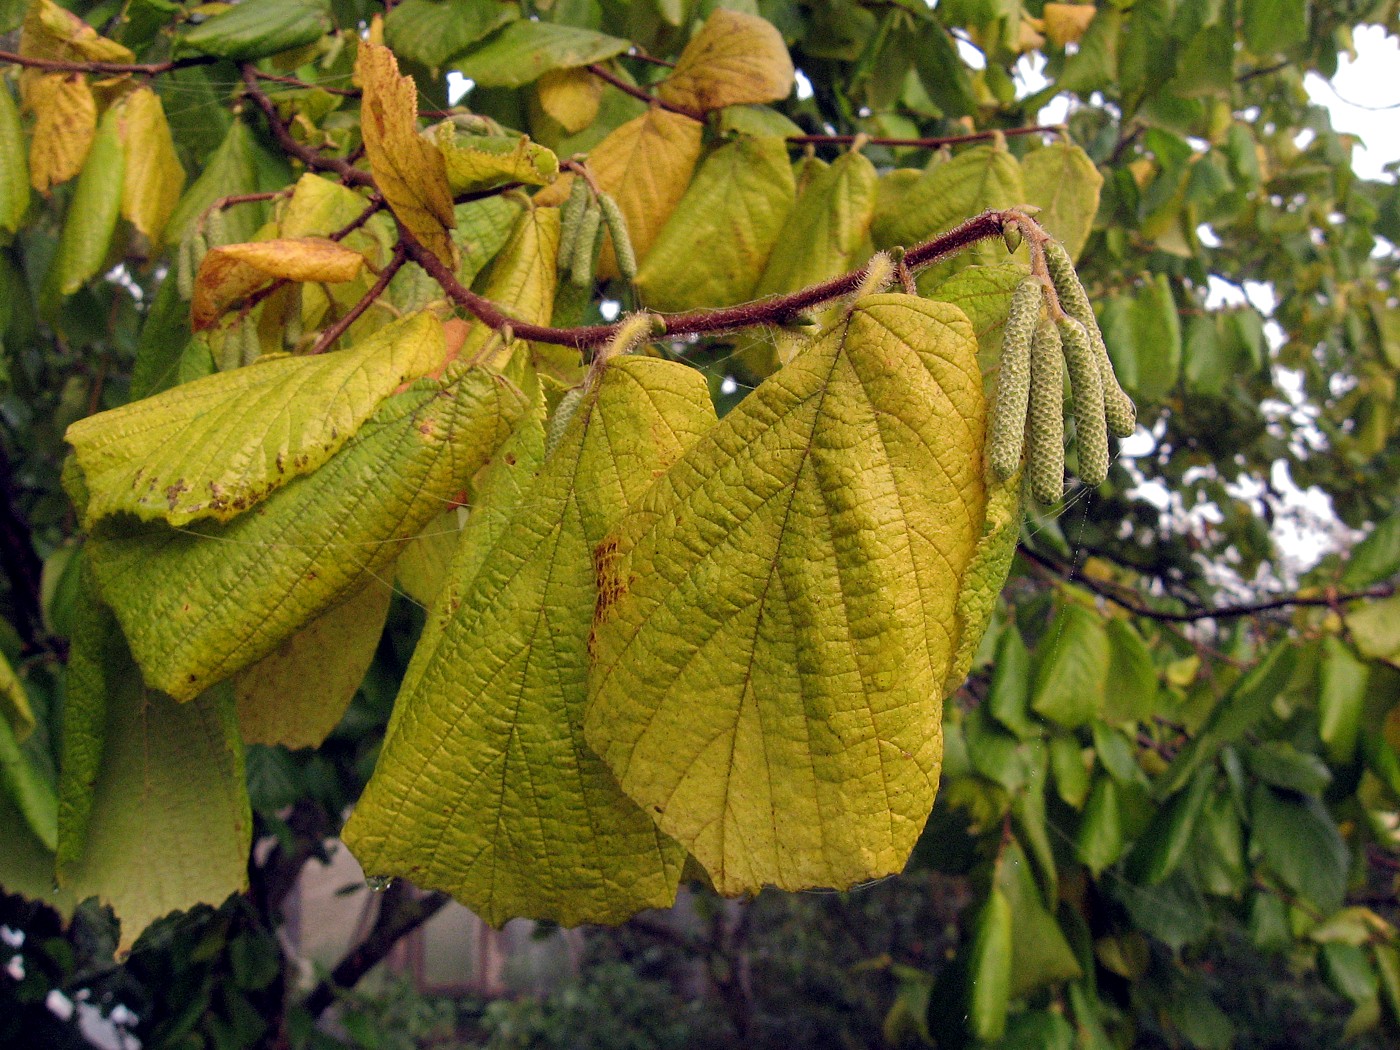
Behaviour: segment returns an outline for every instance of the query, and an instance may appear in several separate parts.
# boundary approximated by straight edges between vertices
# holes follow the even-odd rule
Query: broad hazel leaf
[[[392,211],[427,249],[450,265],[453,261],[453,246],[448,232],[455,224],[454,208],[443,156],[439,150],[417,133],[417,90],[411,77],[401,76],[393,53],[383,46],[363,41],[359,46],[355,69],[355,82],[362,88],[361,127],[366,153],[379,188]]]
[[[483,46],[453,63],[456,70],[482,87],[521,87],[536,80],[546,72],[557,69],[579,67],[610,58],[627,50],[632,45],[628,40],[565,24],[531,20],[512,21]]]
[[[848,151],[828,167],[817,172],[802,192],[778,234],[778,244],[786,246],[771,255],[755,292],[759,296],[793,291],[837,275],[864,263],[870,254],[870,225],[874,210],[877,176],[874,165],[860,152]]]
[[[559,170],[558,159],[552,151],[532,141],[526,135],[480,135],[460,134],[456,125],[449,119],[435,126],[427,133],[443,154],[449,186],[454,193],[475,192],[509,182],[517,182],[527,185],[546,185],[556,178]]]
[[[207,252],[197,274],[191,307],[193,329],[198,332],[213,327],[229,308],[278,279],[301,282],[338,283],[352,280],[361,273],[365,261],[363,255],[335,241],[317,237],[297,237],[223,245]]]
[[[624,215],[637,258],[644,258],[685,192],[700,154],[703,124],[688,117],[655,107],[611,132],[589,155],[588,165],[600,187],[614,197]],[[598,261],[598,275],[605,279],[619,276],[609,238]]]
[[[96,104],[89,84],[83,74],[49,73],[30,81],[25,91],[25,108],[35,115],[29,154],[29,175],[32,188],[47,195],[51,187],[71,179],[82,170],[95,136],[97,123]]]
[[[1039,658],[1032,695],[1032,708],[1038,715],[1069,728],[1077,728],[1099,713],[1105,702],[1105,690],[1110,657],[1108,638],[1101,618],[1091,611],[1071,602],[1063,605],[1047,630],[1037,654]]]
[[[159,97],[150,87],[142,86],[124,97],[118,104],[118,129],[125,151],[125,172],[122,191],[121,214],[154,244],[159,242],[167,221],[178,203],[185,180],[185,171],[176,154],[169,126]]]
[[[671,75],[657,86],[656,93],[663,102],[697,112],[706,112],[732,105],[755,104],[784,100],[791,92],[794,84],[794,67],[779,30],[759,16],[717,7],[683,50]]]
[[[76,903],[71,893],[55,886],[55,859],[53,851],[40,840],[29,827],[16,802],[0,789],[0,826],[6,829],[5,849],[0,851],[0,891],[23,896],[54,908],[66,919],[71,917]]]
[[[278,234],[284,238],[327,237],[357,219],[367,207],[368,202],[360,193],[329,178],[305,172],[296,183],[291,196],[278,217]]]
[[[218,199],[226,196],[255,192],[257,188],[257,148],[254,136],[242,120],[234,120],[219,146],[209,158],[199,176],[184,194],[166,223],[165,236],[168,243],[177,243],[186,236],[199,216]],[[225,223],[229,237],[234,241],[250,240],[257,231],[257,206],[240,205],[225,211]]]
[[[54,850],[57,840],[57,797],[52,784],[23,750],[8,720],[0,719],[0,796],[5,796],[18,808],[24,823],[48,850]]]
[[[439,69],[448,61],[501,26],[520,17],[517,3],[498,0],[456,0],[444,3],[439,0],[404,0],[388,11],[384,23],[385,42],[396,54],[433,70]]]
[[[395,581],[397,588],[415,602],[425,607],[431,607],[441,589],[460,537],[462,526],[461,515],[465,514],[465,508],[452,507],[429,523],[421,533],[404,549],[395,566]]]
[[[535,86],[536,98],[541,110],[567,134],[576,134],[591,125],[597,117],[606,85],[605,81],[582,68],[553,70],[540,77]]]
[[[88,488],[87,525],[118,511],[179,526],[203,517],[229,521],[293,479],[316,470],[349,441],[389,395],[404,382],[422,377],[442,365],[445,352],[442,325],[431,314],[421,313],[384,328],[357,346],[317,357],[280,357],[182,385],[155,396],[80,420],[66,432]]]
[[[1015,290],[1029,273],[1027,267],[1014,263],[1003,263],[995,265],[972,265],[959,271],[929,291],[930,298],[955,304],[963,310],[972,324],[979,341],[979,359],[984,373],[992,372],[1000,361],[1005,323]]]
[[[1027,154],[1021,163],[1026,203],[1040,207],[1036,220],[1063,243],[1072,260],[1078,259],[1087,241],[1098,206],[1103,179],[1094,163],[1081,148],[1071,143],[1060,141]]]
[[[379,579],[371,579],[358,593],[328,611],[286,641],[281,647],[234,678],[234,688],[238,722],[244,743],[286,746],[291,749],[319,746],[340,721],[371,664],[388,612],[394,589]]]
[[[248,61],[287,51],[313,43],[331,29],[329,0],[242,0],[185,32],[177,41],[185,48],[235,61]]]
[[[560,211],[556,208],[530,207],[518,218],[508,240],[496,256],[481,293],[513,319],[529,323],[548,324],[551,318],[558,284],[557,259],[560,231]],[[498,335],[485,325],[476,324],[468,334],[461,354],[470,361]],[[500,366],[509,358],[517,343],[501,347],[490,359],[490,363]]]
[[[385,575],[404,546],[458,494],[511,430],[522,409],[522,395],[497,373],[452,365],[441,381],[424,379],[384,401],[343,450],[317,470],[282,487],[252,511],[224,524],[200,521],[185,529],[112,517],[100,522],[87,545],[103,596],[114,609],[148,683],[183,701],[268,655],[326,611],[363,587],[369,579]]]
[[[635,283],[649,309],[679,311],[701,307],[733,305],[750,299],[795,200],[795,185],[786,144],[781,138],[742,138],[715,151],[704,161],[686,193],[644,258]]]
[[[105,113],[87,156],[64,221],[64,228],[45,283],[44,297],[50,304],[58,297],[71,295],[102,270],[108,254],[119,215],[124,173],[124,156],[117,128],[117,112],[114,107]]]
[[[19,230],[30,203],[30,186],[25,144],[18,108],[8,86],[0,85],[0,234],[5,234],[4,240]]]
[[[252,821],[245,783],[243,753],[228,687],[217,688],[184,705],[144,685],[118,636],[105,642],[95,637],[105,660],[114,662],[105,683],[109,691],[70,690],[65,704],[96,708],[86,719],[98,726],[103,746],[85,789],[90,797],[90,818],[82,835],[60,830],[71,857],[59,866],[59,884],[78,901],[93,896],[112,907],[122,925],[118,950],[126,953],[149,924],[168,913],[202,904],[218,905],[231,894],[246,889]]]
[[[667,472],[597,551],[600,588],[585,734],[629,796],[703,865],[721,893],[847,885],[901,870],[931,809],[941,764],[941,694],[958,646],[957,597],[983,528],[985,509],[982,464],[985,409],[972,329],[957,308],[903,295],[872,295],[747,397]]]
[[[532,487],[518,495],[506,485],[512,511],[505,527],[468,523],[446,593],[430,616],[440,626],[424,634],[396,707],[396,722],[370,783],[345,830],[345,839],[367,872],[407,876],[417,885],[448,890],[493,925],[522,914],[571,926],[584,922],[619,923],[641,909],[672,904],[685,856],[626,795],[583,740],[583,708],[587,697],[588,641],[597,594],[592,551],[622,512],[716,420],[703,377],[691,368],[660,360],[624,357],[608,363],[587,391]],[[490,510],[497,493],[490,492],[472,514]]]

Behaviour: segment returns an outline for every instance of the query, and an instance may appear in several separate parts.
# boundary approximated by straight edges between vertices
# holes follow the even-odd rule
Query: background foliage
[[[1400,444],[1395,404],[1400,341],[1394,246],[1400,227],[1397,187],[1353,175],[1352,148],[1302,89],[1307,72],[1331,75],[1358,25],[1396,26],[1396,4],[1285,0],[1160,0],[1082,5],[956,0],[939,3],[734,3],[776,25],[811,93],[714,109],[705,149],[724,131],[789,138],[789,156],[748,142],[729,175],[769,194],[797,159],[793,187],[851,202],[849,226],[779,222],[780,205],[702,243],[753,266],[756,238],[793,246],[743,288],[684,280],[697,249],[673,245],[645,206],[628,217],[643,249],[639,294],[670,310],[804,285],[861,264],[872,248],[912,243],[985,209],[1029,202],[1072,248],[1142,426],[1102,485],[1028,521],[1012,577],[969,681],[947,706],[945,766],[938,804],[905,876],[843,895],[762,896],[733,912],[710,901],[693,931],[643,920],[594,934],[583,979],[541,1005],[346,1004],[350,1041],[452,1030],[499,1046],[636,1045],[772,1044],[1048,1047],[1338,1045],[1393,1035],[1400,995],[1394,884],[1400,865],[1400,597]],[[278,208],[283,236],[298,236],[275,195],[301,174],[274,129],[333,163],[358,155],[360,118],[351,90],[356,38],[384,8],[358,1],[245,0],[227,14],[161,0],[68,5],[103,36],[45,56],[49,61],[174,64],[138,74],[80,73],[42,88],[72,93],[20,116],[7,78],[0,106],[0,335],[4,349],[3,649],[32,708],[34,729],[20,744],[0,718],[6,851],[0,885],[48,896],[32,870],[14,870],[56,807],[62,707],[77,670],[67,655],[85,623],[76,516],[58,483],[69,423],[282,346],[294,311],[310,341],[372,287],[372,274],[239,308],[244,292],[211,308],[224,322],[197,337],[176,281],[192,229],[219,243],[247,242]],[[242,757],[258,858],[247,862],[250,893],[152,925],[121,964],[112,916],[89,901],[66,927],[44,903],[3,897],[3,924],[24,933],[21,964],[0,977],[0,1041],[78,1039],[42,1006],[50,988],[133,1010],[144,1046],[333,1045],[312,1023],[363,970],[353,964],[306,995],[292,985],[275,935],[296,873],[321,850],[365,785],[423,614],[399,596],[352,704],[319,747],[248,746]],[[674,60],[714,5],[706,2],[401,2],[381,26],[426,109],[447,109],[447,70],[475,78],[465,105],[567,158],[646,110],[623,86],[647,88],[669,72],[626,51]],[[669,346],[705,372],[721,413],[775,367],[783,339],[751,329]],[[461,281],[500,301],[512,287],[492,266],[521,205],[500,195],[457,205]],[[1279,545],[1294,486],[1322,492],[1336,517],[1316,564]],[[999,288],[1000,245],[919,278],[970,311]],[[605,251],[598,282],[553,302],[556,323],[596,322],[604,298],[634,303]],[[395,886],[370,941],[380,948],[442,903]],[[59,144],[87,97],[96,128],[85,164],[53,148],[31,194],[35,137]],[[1068,134],[1103,180],[1095,207],[1092,173],[1050,133],[1019,134],[1059,94],[1069,96]],[[360,206],[326,186],[301,232],[328,235],[355,221]],[[381,213],[343,239],[382,267],[391,259],[393,232]],[[399,307],[436,295],[410,266],[389,289]],[[140,194],[114,194],[113,164],[150,163]],[[1041,57],[1048,86],[1018,99],[1016,64]],[[0,32],[17,30],[28,5],[0,1]],[[148,114],[155,97],[171,127],[167,154]],[[1005,138],[904,145],[997,129]],[[534,157],[515,169],[520,182],[541,182]],[[1219,306],[1219,284],[1256,293]],[[365,335],[389,318],[373,308],[358,321]],[[254,200],[205,211],[231,194]],[[672,105],[697,104],[673,85]]]

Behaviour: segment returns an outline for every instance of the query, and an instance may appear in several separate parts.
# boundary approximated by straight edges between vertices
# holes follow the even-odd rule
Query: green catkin
[[[195,276],[195,265],[193,261],[194,251],[193,235],[188,235],[178,244],[175,271],[176,286],[180,298],[187,301],[192,298]]]
[[[1136,427],[1136,409],[1131,399],[1123,390],[1117,379],[1092,307],[1066,250],[1059,242],[1050,241],[1045,244],[1047,265],[1056,291],[1065,312],[1083,325],[1087,332],[1100,375],[1104,392],[1105,408],[1109,432],[1119,439],[1132,436]]]
[[[1038,279],[1029,276],[1015,290],[1004,328],[997,389],[989,431],[988,456],[995,476],[1004,482],[1019,469],[1022,455],[1030,385],[1030,365],[1031,343],[1041,311],[1042,285]]]
[[[637,260],[625,217],[616,201],[608,193],[600,193],[598,197],[604,222],[612,240],[618,272],[625,280],[631,282],[637,275]]]
[[[1079,476],[1086,485],[1097,486],[1107,479],[1109,457],[1104,392],[1101,377],[1087,331],[1076,319],[1066,318],[1058,323],[1064,357],[1068,367],[1076,426]]]
[[[560,269],[571,264],[582,220],[588,204],[589,190],[586,182],[581,176],[575,175],[570,194],[561,209],[560,217],[561,229],[557,258]]]
[[[593,279],[595,255],[599,237],[602,231],[602,211],[596,200],[590,200],[582,218],[571,258],[570,269],[570,279],[575,285],[584,286],[590,285]]]
[[[217,247],[229,243],[228,226],[224,210],[217,207],[208,212],[204,225],[204,230],[208,245]]]
[[[242,318],[239,324],[239,331],[241,364],[245,366],[251,364],[261,356],[261,341],[259,337],[257,321],[250,312]]]
[[[1058,502],[1063,494],[1064,456],[1063,389],[1063,359],[1060,336],[1056,326],[1046,320],[1037,327],[1031,346],[1031,362],[1028,428],[1029,434],[1028,471],[1032,496],[1042,505],[1049,506]]]
[[[583,399],[584,389],[580,387],[568,390],[562,397],[549,421],[546,437],[545,450],[546,458],[554,452]]]

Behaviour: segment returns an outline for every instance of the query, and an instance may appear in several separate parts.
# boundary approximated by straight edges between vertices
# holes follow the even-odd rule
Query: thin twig
[[[644,88],[629,83],[598,63],[592,63],[585,67],[590,73],[629,95],[647,103],[698,121],[703,121],[704,114],[678,105],[660,100]]]
[[[316,355],[324,352],[368,309],[387,288],[395,274],[399,271],[406,261],[406,252],[402,244],[398,244],[391,259],[383,268],[374,284],[340,319],[322,332],[309,352],[310,355]]]
[[[275,105],[258,84],[258,71],[250,64],[245,63],[242,67],[242,76],[248,95],[262,111],[267,119],[271,131],[278,144],[287,154],[300,160],[311,170],[333,172],[348,185],[375,188],[375,182],[370,173],[340,158],[323,156],[316,151],[296,141],[279,115]]]
[[[786,142],[802,145],[851,145],[859,138],[866,144],[881,146],[906,147],[934,149],[961,144],[994,139],[998,136],[1011,137],[1034,134],[1066,134],[1063,125],[1037,125],[1007,129],[995,129],[952,136],[920,138],[876,137],[839,134],[818,134],[787,136]]]
[[[261,70],[254,69],[254,75],[260,80],[284,85],[299,89],[314,90],[320,90],[333,95],[350,98],[357,98],[362,93],[357,89],[338,88],[304,81],[294,77],[269,73]]]
[[[51,71],[115,75],[125,74],[153,76],[179,69],[210,64],[219,60],[213,56],[195,56],[155,63],[121,63],[46,59],[0,50],[0,61],[25,67]]]

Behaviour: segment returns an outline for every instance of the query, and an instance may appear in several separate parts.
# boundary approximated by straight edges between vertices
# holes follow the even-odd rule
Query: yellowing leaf
[[[96,129],[96,104],[86,78],[80,74],[49,73],[30,81],[25,93],[25,106],[36,118],[30,145],[29,174],[31,185],[41,193],[47,194],[51,186],[67,181],[81,171],[92,144]]]
[[[281,357],[177,386],[164,393],[80,420],[66,432],[88,487],[87,524],[119,511],[180,526],[204,516],[229,521],[293,479],[318,469],[348,441],[396,388],[441,366],[445,357],[442,326],[431,314],[421,313],[382,329],[357,346],[315,357]]]
[[[1082,39],[1097,11],[1096,4],[1070,4],[1049,2],[1044,5],[1043,16],[1045,34],[1058,47],[1064,48],[1066,44],[1073,43],[1077,44]]]
[[[548,324],[552,314],[557,286],[557,257],[560,232],[560,209],[533,207],[521,214],[508,240],[495,259],[482,292],[489,299],[514,319],[530,323]],[[462,350],[463,357],[471,361],[497,334],[482,324],[472,326]],[[503,347],[490,358],[493,364],[502,365],[513,351],[513,345]]]
[[[1058,142],[1028,154],[1021,162],[1026,202],[1042,209],[1035,217],[1048,231],[1063,243],[1071,258],[1077,260],[1088,239],[1097,210],[1103,179],[1093,162],[1080,147],[1064,142]]]
[[[859,152],[849,151],[828,167],[818,171],[803,190],[776,240],[783,248],[772,253],[756,291],[759,296],[796,290],[849,270],[863,263],[869,254],[869,232],[875,204],[877,177],[873,164]]]
[[[227,687],[214,690],[183,706],[141,684],[139,674],[123,653],[123,674],[111,676],[113,694],[102,699],[105,716],[103,749],[92,788],[91,819],[80,854],[60,867],[59,883],[79,901],[93,895],[113,908],[122,925],[118,951],[127,952],[145,928],[161,916],[202,903],[216,905],[247,886],[247,860],[252,824],[244,777],[243,753]],[[90,702],[84,697],[67,702]]]
[[[589,154],[588,165],[600,187],[615,198],[624,215],[637,257],[642,259],[685,192],[700,153],[703,125],[693,119],[658,108],[654,108],[615,129]],[[610,241],[606,241],[598,266],[599,277],[610,278],[618,275]]]
[[[150,87],[142,86],[124,97],[118,105],[118,127],[125,151],[126,163],[122,194],[122,215],[152,242],[159,242],[166,223],[178,203],[185,180],[185,172],[176,154],[170,130],[159,96]]]
[[[781,35],[775,26],[758,16],[717,7],[701,29],[684,49],[672,74],[657,87],[656,93],[662,101],[691,110],[703,112],[732,105],[757,104],[785,99],[794,87],[794,67]]]
[[[510,431],[521,410],[521,394],[495,373],[453,366],[442,381],[422,380],[384,401],[341,452],[311,474],[288,483],[254,510],[225,524],[201,521],[179,531],[161,523],[133,525],[116,516],[101,521],[87,547],[104,597],[114,609],[147,681],[183,701],[263,658],[327,610],[363,587],[369,578],[384,575],[402,548],[456,496]]]
[[[346,828],[345,839],[368,872],[405,875],[421,886],[447,889],[493,925],[523,914],[573,926],[583,922],[620,922],[642,908],[671,905],[685,856],[617,786],[608,770],[583,742],[582,720],[588,677],[587,646],[596,594],[592,551],[619,514],[715,420],[706,385],[698,371],[673,363],[641,357],[613,361],[582,401],[533,486],[518,495],[506,484],[509,518],[503,527],[469,521],[447,591],[430,617],[440,624],[417,650],[396,707],[402,709],[372,779]],[[482,495],[483,506],[499,498],[494,490]]]
[[[450,265],[453,261],[452,243],[447,231],[455,225],[453,204],[442,153],[417,133],[417,92],[412,78],[400,75],[394,54],[380,44],[360,43],[355,68],[355,82],[362,88],[361,127],[366,153],[380,190],[393,212],[428,250]]]
[[[119,215],[124,169],[124,158],[117,130],[115,109],[109,109],[105,114],[86,159],[65,218],[63,231],[45,285],[45,298],[70,295],[103,269]]]
[[[540,108],[568,134],[574,134],[591,125],[597,116],[606,83],[584,68],[551,70],[541,76],[534,87]]]
[[[304,282],[334,283],[348,281],[358,276],[364,265],[363,255],[327,238],[302,237],[249,242],[216,247],[206,254],[197,274],[192,303],[192,323],[196,331],[211,328],[230,307],[277,279]]]
[[[718,149],[707,158],[642,263],[635,283],[649,308],[666,311],[736,304],[750,299],[795,200],[795,186],[786,143],[780,138],[744,138]]]
[[[24,137],[17,107],[8,86],[0,85],[0,230],[12,234],[18,231],[28,207],[30,198],[29,177]]]
[[[134,61],[134,54],[124,46],[102,36],[79,17],[50,0],[32,0],[20,32],[20,54],[27,57],[70,62],[89,61],[115,63],[130,63]],[[22,75],[22,86],[27,93],[29,79],[47,75],[28,68]]]
[[[448,182],[453,192],[465,194],[510,182],[517,182],[529,185],[546,185],[556,177],[559,169],[558,160],[553,152],[522,135],[459,135],[452,121],[445,121],[433,128],[430,134],[443,155]]]
[[[941,690],[959,643],[956,610],[962,580],[983,528],[982,448],[985,410],[972,330],[957,308],[902,295],[874,295],[756,389],[661,477],[597,552],[600,592],[585,729],[587,742],[612,769],[624,791],[704,866],[721,893],[845,885],[901,870],[931,808],[941,766]]]
[[[361,591],[320,616],[275,651],[234,678],[237,715],[242,738],[247,743],[282,745],[292,749],[319,746],[341,719],[373,660],[394,590],[378,579],[372,579]]]
[[[428,523],[421,534],[405,547],[395,566],[396,584],[411,599],[426,607],[431,606],[442,586],[461,534],[461,515],[465,514],[465,508],[453,507]]]

